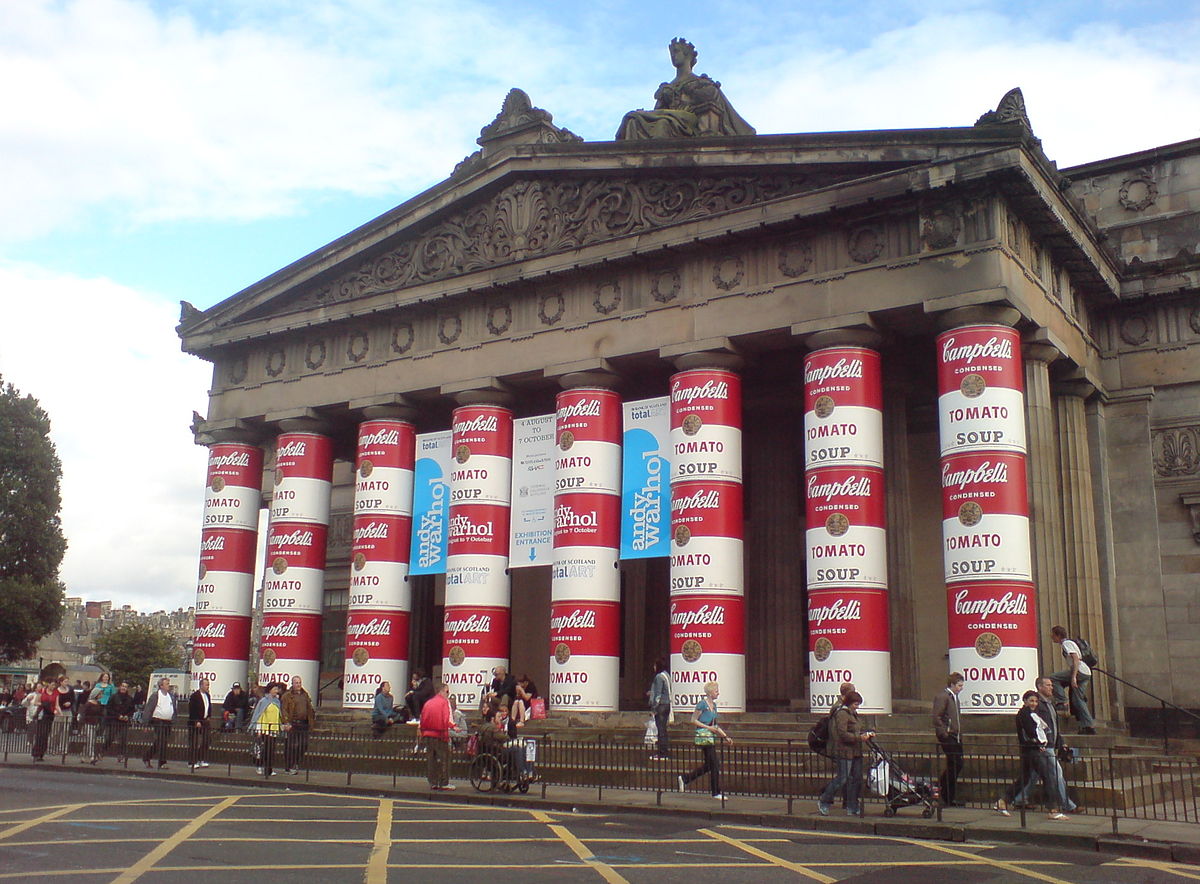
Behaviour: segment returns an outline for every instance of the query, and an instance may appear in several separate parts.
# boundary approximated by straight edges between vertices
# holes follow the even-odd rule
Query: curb
[[[1146,839],[1135,835],[1049,833],[899,818],[832,818],[747,811],[709,810],[606,803],[593,800],[559,800],[532,796],[492,796],[465,790],[448,793],[401,787],[395,789],[308,782],[292,778],[269,780],[224,775],[145,771],[134,768],[92,768],[87,773],[109,776],[130,776],[147,780],[164,779],[183,784],[190,783],[298,792],[400,798],[449,804],[521,807],[565,813],[585,813],[602,815],[663,816],[800,831],[831,832],[956,843],[997,842],[1110,854],[1142,859],[1200,865],[1200,844]],[[8,762],[0,764],[0,768],[59,772],[72,777],[80,771],[65,765],[44,765]]]

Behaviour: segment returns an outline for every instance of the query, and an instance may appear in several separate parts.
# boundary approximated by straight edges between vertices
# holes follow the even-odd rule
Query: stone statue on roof
[[[706,75],[696,75],[693,71],[698,55],[693,44],[680,37],[672,40],[669,47],[671,59],[677,73],[672,81],[661,84],[655,94],[655,110],[635,110],[626,114],[616,135],[616,140],[635,140],[706,136],[753,136],[757,132],[733,108],[721,91],[721,84]]]

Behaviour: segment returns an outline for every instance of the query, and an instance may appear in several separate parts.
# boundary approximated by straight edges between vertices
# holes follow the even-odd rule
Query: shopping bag
[[[656,744],[658,735],[657,725],[654,718],[650,718],[646,726],[644,737],[644,743],[648,745]]]
[[[530,717],[533,719],[546,719],[546,703],[544,698],[540,697],[533,697],[530,702]]]

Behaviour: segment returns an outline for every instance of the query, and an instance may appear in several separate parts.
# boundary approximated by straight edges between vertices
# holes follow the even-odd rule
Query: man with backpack
[[[1094,653],[1084,640],[1070,640],[1065,627],[1055,625],[1052,629],[1052,641],[1060,645],[1063,657],[1069,661],[1069,668],[1051,674],[1055,704],[1062,710],[1067,704],[1066,687],[1070,685],[1070,710],[1079,723],[1079,734],[1095,734],[1094,721],[1088,705],[1087,692],[1092,673],[1091,666],[1097,663]]]

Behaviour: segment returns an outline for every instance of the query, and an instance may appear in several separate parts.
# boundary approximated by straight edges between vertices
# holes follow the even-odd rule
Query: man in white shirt
[[[189,736],[189,765],[192,769],[209,767],[207,759],[210,732],[211,698],[209,688],[210,680],[201,678],[198,689],[194,691],[189,700],[188,732]]]
[[[153,738],[146,752],[143,756],[143,761],[148,769],[152,758],[157,756],[159,769],[166,769],[166,756],[172,724],[175,715],[176,703],[169,679],[163,678],[159,682],[158,689],[149,696],[143,709],[143,722],[148,723],[153,729]]]
[[[1055,703],[1062,707],[1067,704],[1066,686],[1071,686],[1070,708],[1079,723],[1081,734],[1095,734],[1094,720],[1090,712],[1087,696],[1087,691],[1092,675],[1090,667],[1083,661],[1078,644],[1068,638],[1066,628],[1055,625],[1052,629],[1052,640],[1061,646],[1062,654],[1070,663],[1068,668],[1051,675]]]

